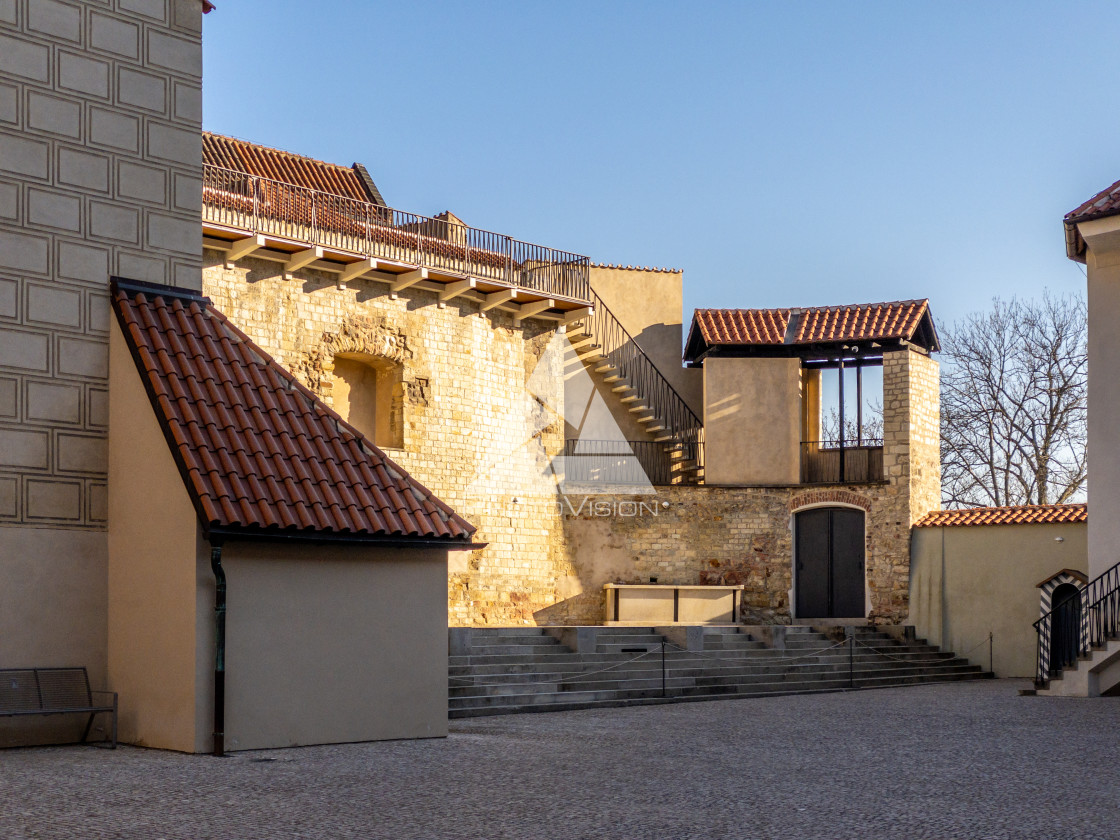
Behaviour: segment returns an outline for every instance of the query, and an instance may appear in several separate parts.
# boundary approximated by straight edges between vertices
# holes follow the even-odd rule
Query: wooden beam
[[[554,307],[556,302],[552,299],[545,299],[535,302],[522,304],[518,309],[514,317],[514,326],[520,326],[521,322],[538,314]]]
[[[441,306],[468,291],[474,289],[477,283],[476,278],[469,278],[446,285],[439,293],[439,300]]]
[[[367,258],[347,265],[342,269],[339,279],[339,285],[344,286],[349,282],[358,279],[369,272],[377,270],[378,264],[378,260],[371,258]]]
[[[397,275],[396,279],[391,282],[390,289],[393,297],[396,297],[397,293],[406,289],[428,278],[428,270],[425,268],[420,268]]]
[[[233,268],[234,263],[238,260],[251,254],[255,251],[265,246],[265,237],[261,234],[254,234],[254,235],[232,242],[229,249],[226,254],[225,264],[226,268]]]
[[[323,257],[323,249],[319,245],[311,248],[293,253],[285,264],[284,269],[284,279],[289,280],[293,279],[293,273],[298,270]]]
[[[583,320],[591,317],[594,313],[593,307],[586,307],[580,309],[572,310],[566,313],[563,319],[562,324],[567,325],[575,321]]]
[[[485,296],[480,309],[480,313],[484,313],[516,298],[517,294],[517,289],[509,289],[497,292]]]

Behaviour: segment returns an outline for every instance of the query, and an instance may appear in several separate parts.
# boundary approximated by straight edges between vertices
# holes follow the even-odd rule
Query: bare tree
[[[864,405],[862,428],[856,419],[849,414],[845,416],[845,441],[848,446],[855,446],[858,441],[883,441],[883,408],[881,400],[873,400]],[[837,408],[832,408],[827,412],[822,412],[820,438],[830,445],[837,445],[839,438],[840,417]]]
[[[1083,500],[1086,475],[1087,309],[1083,297],[1045,295],[1040,301],[994,300],[990,311],[971,314],[955,324],[943,337],[945,368],[942,380],[942,497],[947,506],[970,506],[1062,503]]]

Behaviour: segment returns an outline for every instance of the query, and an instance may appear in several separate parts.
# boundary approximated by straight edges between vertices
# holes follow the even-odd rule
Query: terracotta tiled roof
[[[1120,214],[1120,180],[1101,191],[1069,213],[1065,217],[1066,223],[1074,223],[1111,215]]]
[[[1066,215],[1064,219],[1065,227],[1067,254],[1070,258],[1081,262],[1085,261],[1085,243],[1077,227],[1078,223],[1120,214],[1120,180],[1101,191]]]
[[[1024,524],[1077,523],[1087,521],[1087,506],[1083,504],[1066,504],[1064,505],[1038,505],[987,507],[935,511],[928,514],[916,523],[914,527],[965,526]]]
[[[205,164],[217,166],[367,202],[373,200],[355,167],[346,167],[216,134],[203,131],[203,160]]]
[[[792,317],[797,315],[797,325],[790,344],[889,339],[911,339],[929,310],[927,300],[906,301],[829,307],[806,308],[802,310],[782,309],[702,309],[695,312],[694,327],[707,345],[779,345],[787,343],[786,336]]]
[[[230,529],[308,537],[326,534],[361,539],[413,539],[467,542],[475,529],[346,423],[217,311],[208,299],[183,290],[114,281],[111,303],[190,495],[205,529]]]

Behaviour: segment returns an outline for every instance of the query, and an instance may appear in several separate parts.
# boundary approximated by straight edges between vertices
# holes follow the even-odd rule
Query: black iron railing
[[[801,447],[801,482],[807,484],[864,483],[883,480],[883,440],[864,438],[859,445],[841,445],[841,441],[831,440],[802,442]]]
[[[646,425],[658,444],[676,448],[681,459],[693,461],[702,467],[704,434],[702,422],[597,294],[589,288],[593,311],[591,315],[574,325],[573,329],[585,332],[593,343],[600,359],[597,365],[608,364],[617,378],[630,386],[639,401],[634,407],[643,406],[656,420]]]
[[[566,440],[564,451],[564,481],[576,485],[592,485],[614,488],[623,493],[625,487],[641,488],[648,485],[659,486],[693,483],[700,460],[695,449],[687,450],[673,443],[660,443],[653,441],[601,440]]]
[[[499,282],[552,296],[589,302],[589,258],[518,240],[444,218],[428,217],[207,164],[203,168],[203,218],[206,222],[338,249],[371,257]]]
[[[1095,649],[1103,647],[1108,641],[1120,638],[1120,562],[1079,589],[1078,593],[1057,603],[1033,625],[1037,632],[1036,685],[1044,686],[1064,668],[1072,666],[1083,656],[1087,656]]]

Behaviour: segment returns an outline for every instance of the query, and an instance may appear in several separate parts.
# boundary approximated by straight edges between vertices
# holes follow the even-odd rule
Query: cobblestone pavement
[[[243,840],[290,838],[698,838],[861,838],[1000,838],[1115,838],[1120,811],[1120,701],[1017,697],[1020,682],[989,681],[846,693],[455,720],[447,740],[375,743],[242,753],[223,759],[122,747],[115,752],[86,746],[0,751],[0,838],[165,838]]]

